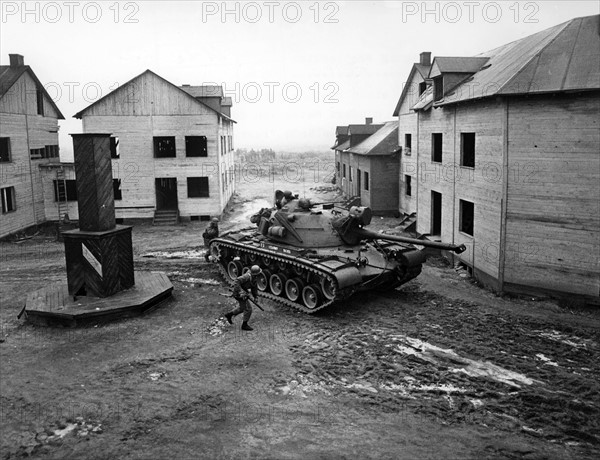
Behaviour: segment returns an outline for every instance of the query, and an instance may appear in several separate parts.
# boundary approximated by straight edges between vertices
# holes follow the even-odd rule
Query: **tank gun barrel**
[[[360,228],[353,230],[362,238],[367,239],[377,239],[417,245],[451,251],[460,254],[466,250],[466,246],[463,244],[458,245],[446,243],[430,241],[394,235],[387,235]]]

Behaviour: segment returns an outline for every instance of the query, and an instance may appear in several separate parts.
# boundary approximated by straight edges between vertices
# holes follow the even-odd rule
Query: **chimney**
[[[431,65],[431,52],[424,52],[420,53],[420,64],[428,66]]]
[[[366,117],[365,120],[365,124],[368,125],[372,124],[373,122],[373,118],[371,117]]]
[[[24,66],[24,58],[22,55],[16,54],[9,54],[10,66],[11,67],[19,67]]]

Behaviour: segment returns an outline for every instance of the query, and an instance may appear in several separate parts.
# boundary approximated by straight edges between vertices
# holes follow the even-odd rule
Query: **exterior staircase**
[[[156,209],[155,212],[153,222],[154,225],[177,225],[179,218],[179,211],[176,209],[170,210],[172,209],[160,210]]]

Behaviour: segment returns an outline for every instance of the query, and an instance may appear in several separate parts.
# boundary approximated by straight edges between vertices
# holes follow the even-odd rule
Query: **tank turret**
[[[213,240],[210,244],[211,259],[218,264],[226,280],[231,283],[250,266],[257,264],[262,268],[258,287],[259,295],[299,309],[308,313],[312,313],[363,290],[395,288],[418,276],[426,257],[425,251],[414,246],[435,248],[460,253],[466,249],[464,245],[457,245],[379,233],[367,229],[372,217],[371,208],[357,206],[347,209],[340,208],[334,203],[317,203],[286,191],[276,191],[273,208],[263,208],[249,219],[258,226],[255,230],[232,233]]]

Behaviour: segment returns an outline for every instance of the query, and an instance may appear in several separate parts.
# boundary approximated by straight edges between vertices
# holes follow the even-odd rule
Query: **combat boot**
[[[252,326],[251,328],[245,320],[242,324],[241,329],[247,331],[251,331],[253,330]]]
[[[227,313],[224,315],[229,324],[233,324],[232,320],[233,314],[234,313]]]

